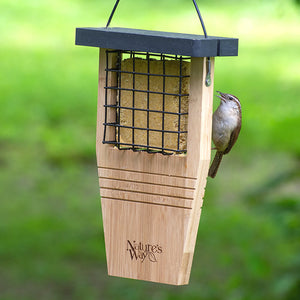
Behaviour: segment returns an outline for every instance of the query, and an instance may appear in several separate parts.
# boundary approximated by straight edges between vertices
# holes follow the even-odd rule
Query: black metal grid
[[[183,78],[190,77],[190,75],[183,75],[182,68],[182,61],[190,61],[190,57],[184,56],[133,51],[110,50],[106,50],[106,67],[105,104],[105,115],[103,143],[115,145],[120,150],[146,151],[149,153],[161,153],[165,155],[169,155],[175,153],[185,153],[188,149],[180,149],[180,136],[188,132],[184,130],[180,130],[181,126],[181,116],[189,114],[186,112],[182,112],[181,106],[182,98],[190,95],[182,93],[182,82]],[[178,126],[177,131],[165,130],[165,115],[178,115]],[[166,95],[175,96],[178,101],[178,112],[165,111],[165,99]],[[172,93],[166,92],[166,77],[171,77],[178,78],[179,88],[178,93]],[[150,128],[149,113],[162,113],[162,124],[161,129]],[[135,126],[135,111],[142,111],[147,113],[147,126],[144,128]],[[166,74],[166,60],[175,60],[179,61],[179,75]],[[162,98],[162,110],[156,110],[150,109],[150,94],[160,94]],[[150,89],[150,76],[157,76],[162,77],[163,81],[162,91],[154,91]],[[150,73],[150,61],[154,59],[163,61],[163,74],[156,74]],[[135,93],[147,93],[147,108],[141,108],[135,107]],[[120,109],[126,110],[130,110],[132,114],[131,126],[122,125],[120,121]],[[177,136],[177,147],[173,149],[165,147],[165,133],[171,133]],[[120,141],[120,128],[132,129],[132,139],[131,143],[125,143]],[[147,131],[147,140],[146,144],[139,144],[135,142],[134,130],[143,130]],[[150,132],[161,132],[161,147],[151,145],[149,137]],[[136,72],[135,65],[136,58],[141,58],[147,60],[147,72]],[[132,91],[132,107],[122,106],[122,91]],[[147,90],[142,90],[136,88],[136,75],[147,76]],[[122,73],[132,74],[132,88],[125,88],[121,86]],[[133,71],[127,71],[121,70],[121,61],[126,58],[132,58]],[[108,90],[112,90],[117,91],[116,104],[108,104],[107,98],[108,96]],[[116,73],[117,79],[117,86],[108,86],[108,77],[110,72]],[[116,68],[109,68],[109,55],[117,54],[117,59]],[[116,122],[108,122],[108,110],[115,109],[116,118]],[[114,128],[115,132],[113,140],[108,140],[106,132],[108,126]]]

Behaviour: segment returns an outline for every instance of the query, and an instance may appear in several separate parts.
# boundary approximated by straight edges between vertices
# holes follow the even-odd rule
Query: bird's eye
[[[233,97],[231,96],[229,96],[229,100],[233,100]]]

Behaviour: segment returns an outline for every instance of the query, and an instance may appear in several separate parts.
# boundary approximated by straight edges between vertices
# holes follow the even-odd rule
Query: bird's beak
[[[226,104],[226,101],[225,94],[219,91],[215,91],[220,94],[215,96],[217,96],[217,97],[221,99],[221,101],[225,102]]]

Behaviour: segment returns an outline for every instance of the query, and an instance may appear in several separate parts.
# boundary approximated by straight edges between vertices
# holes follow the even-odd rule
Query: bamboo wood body
[[[191,65],[187,151],[187,155],[174,155],[150,154],[146,152],[135,152],[128,150],[119,150],[108,144],[103,144],[103,125],[105,116],[104,112],[106,73],[105,75],[106,60],[105,49],[100,49],[97,130],[96,148],[106,252],[108,271],[109,275],[145,280],[176,285],[188,284],[189,279],[206,182],[210,160],[214,62],[213,57],[211,66],[212,84],[209,88],[205,86],[206,64],[206,58],[191,58]],[[116,91],[108,90],[107,104],[114,104],[116,100]],[[108,78],[109,84],[113,85],[116,81],[115,74],[109,74]],[[113,67],[116,62],[116,57],[111,57],[108,66]],[[113,137],[114,133],[113,128],[107,128],[107,135]],[[110,113],[108,122],[114,122],[115,113]]]

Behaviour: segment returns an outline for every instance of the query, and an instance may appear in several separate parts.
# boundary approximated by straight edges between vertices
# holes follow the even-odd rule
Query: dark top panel
[[[90,46],[94,47],[105,48],[120,50],[128,50],[179,55],[184,55],[194,57],[236,56],[238,55],[238,39],[234,38],[215,37],[211,36],[206,38],[201,35],[165,32],[144,30],[123,28],[110,27],[108,28],[76,28],[76,45]]]

